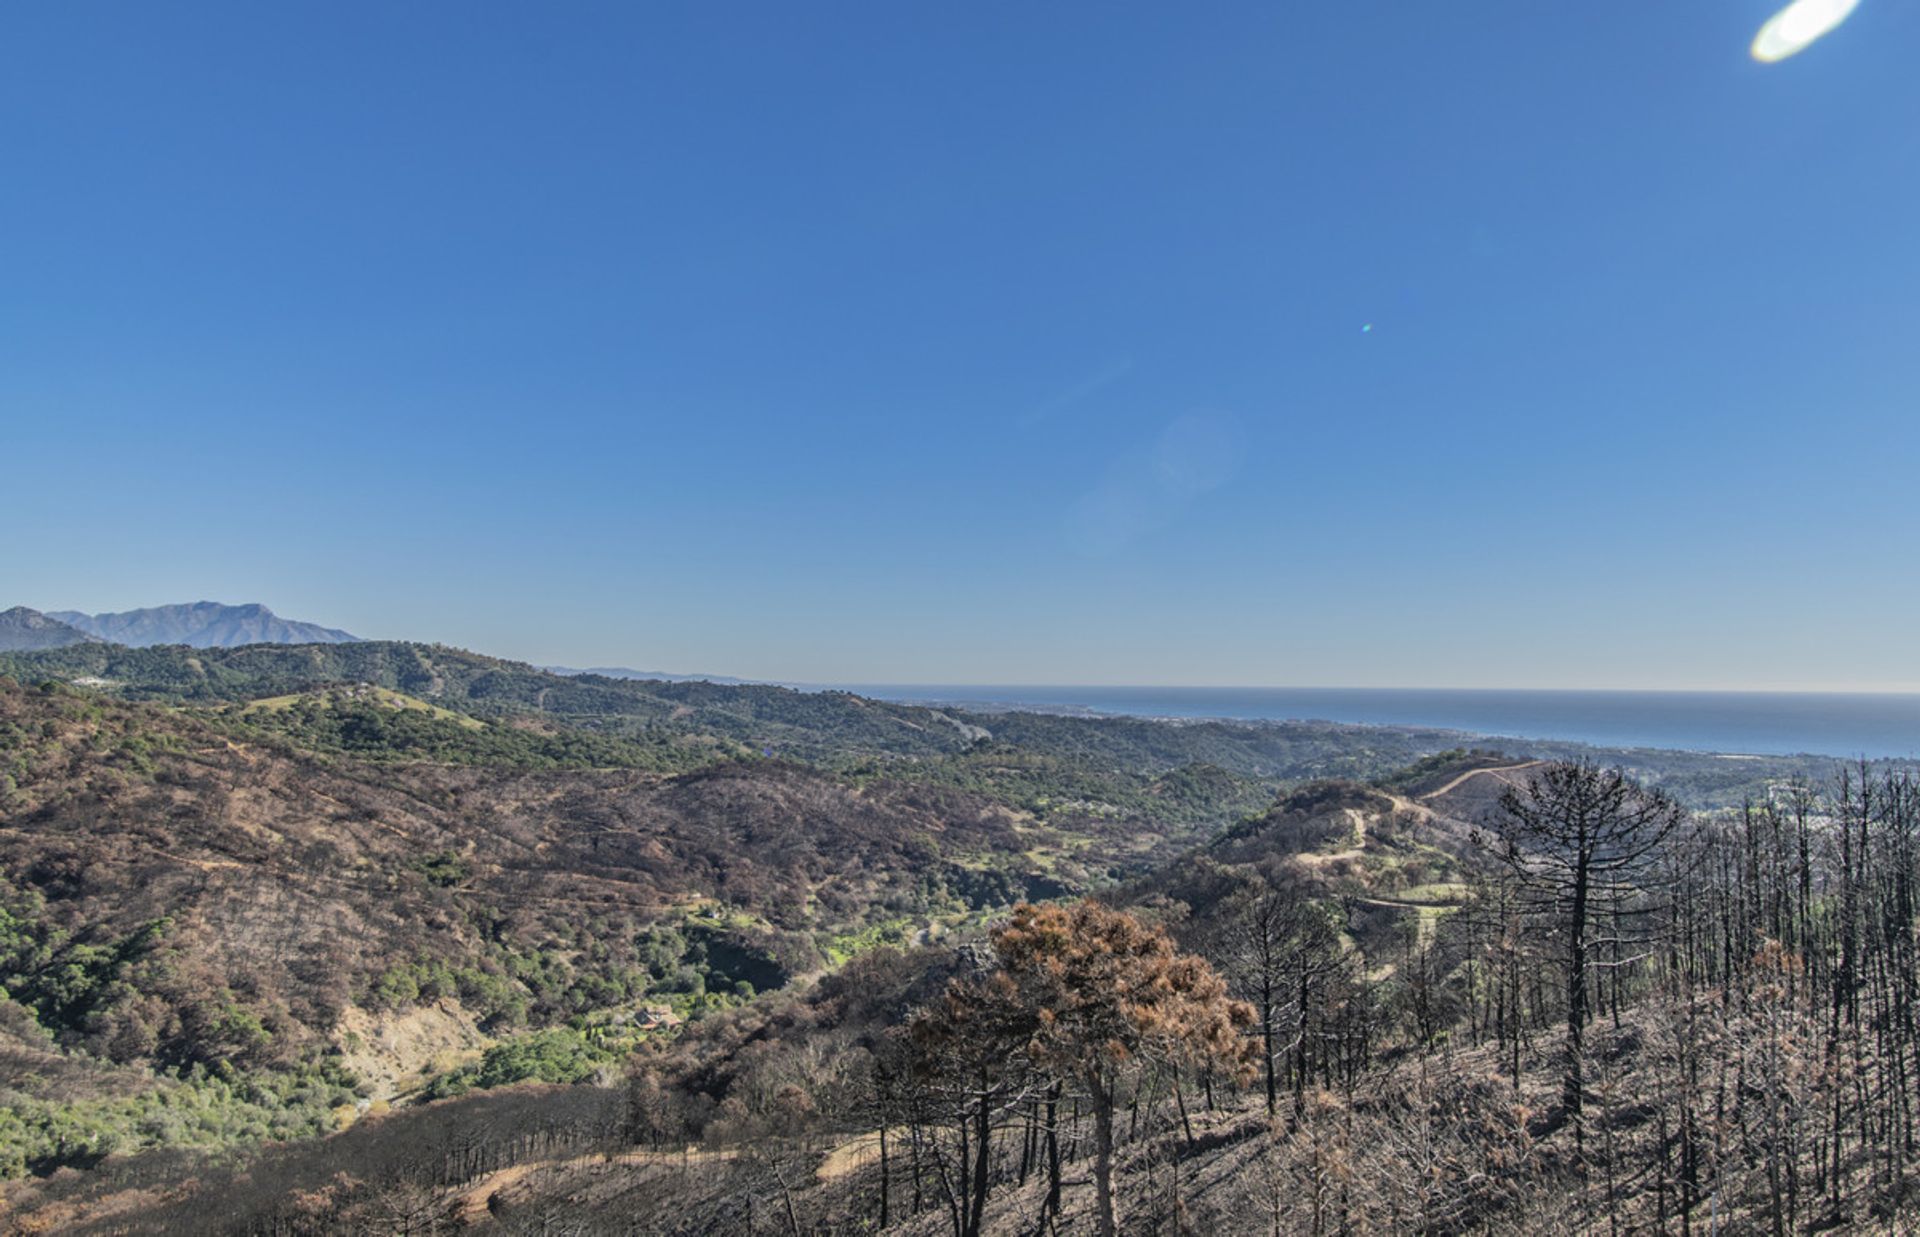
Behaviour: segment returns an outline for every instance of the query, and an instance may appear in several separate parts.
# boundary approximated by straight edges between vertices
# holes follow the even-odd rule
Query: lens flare
[[[1754,60],[1771,63],[1783,60],[1799,52],[1840,25],[1854,10],[1860,0],[1795,0],[1765,23],[1754,39],[1751,50]]]

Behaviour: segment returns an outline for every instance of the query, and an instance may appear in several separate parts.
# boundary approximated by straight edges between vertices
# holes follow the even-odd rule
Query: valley
[[[359,1221],[411,1191],[448,1225],[485,1228],[501,1210],[535,1216],[609,1188],[686,1211],[686,1231],[731,1231],[741,1178],[790,1161],[827,1217],[871,1190],[879,1144],[868,1074],[908,1019],[972,965],[1014,905],[1100,897],[1234,971],[1236,925],[1252,897],[1287,898],[1316,959],[1309,988],[1365,1022],[1390,1058],[1407,1050],[1400,1025],[1437,1027],[1480,999],[1473,952],[1498,868],[1481,837],[1561,748],[1505,753],[1451,746],[1457,735],[1313,723],[1174,722],[943,710],[759,686],[562,676],[439,646],[379,644],[134,649],[91,641],[0,656],[1,1051],[11,1066],[0,1143],[6,1205],[22,1225],[111,1226],[136,1195],[163,1232],[210,1198],[266,1224],[294,1197]],[[440,1147],[467,1113],[493,1130],[496,1104],[538,1133],[461,1169],[327,1184],[389,1136]],[[1694,802],[1715,821],[1729,793],[1767,804],[1806,770],[1789,757],[1718,763],[1685,754],[1609,753],[1654,781],[1707,789]],[[142,1182],[183,1155],[198,1165],[179,1220]],[[1237,1107],[1209,1104],[1193,1146],[1251,1139]],[[788,1085],[806,1094],[807,1115],[778,1116]],[[1301,1081],[1323,1068],[1286,1059]],[[606,1115],[574,1125],[579,1104]]]

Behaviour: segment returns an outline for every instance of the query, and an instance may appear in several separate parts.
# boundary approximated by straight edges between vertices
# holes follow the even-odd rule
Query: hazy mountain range
[[[60,647],[89,641],[92,637],[68,624],[26,607],[17,606],[0,613],[0,651],[27,651]]]
[[[282,618],[261,604],[227,605],[206,601],[91,615],[76,611],[39,612],[20,606],[0,614],[0,650],[22,650],[63,646],[97,639],[132,647],[177,644],[200,648],[231,647],[253,644],[312,644],[357,642],[359,638],[342,630]]]
[[[262,603],[232,605],[203,601],[96,614],[67,610],[42,612],[22,605],[0,612],[0,652],[24,652],[98,641],[139,648],[161,645],[184,645],[197,648],[226,648],[257,644],[337,644],[362,642],[362,638],[340,629],[280,617]],[[569,676],[590,675],[623,680],[727,684],[736,685],[753,681],[725,675],[641,670],[618,666],[581,668],[546,666],[548,672]]]

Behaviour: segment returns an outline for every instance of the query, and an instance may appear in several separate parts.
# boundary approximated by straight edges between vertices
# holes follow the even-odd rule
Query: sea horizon
[[[1920,692],[1701,691],[1602,689],[1165,687],[1004,684],[849,684],[839,688],[882,700],[972,707],[1084,712],[1102,715],[1245,721],[1312,721],[1452,730],[1483,737],[1575,742],[1604,747],[1650,748],[1758,755],[1804,754],[1840,758],[1920,758]]]

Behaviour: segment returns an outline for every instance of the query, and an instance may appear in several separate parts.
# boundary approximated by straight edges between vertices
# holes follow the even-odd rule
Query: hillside
[[[754,740],[798,755],[844,749],[931,755],[967,746],[974,734],[937,711],[879,704],[841,693],[804,693],[785,688],[610,679],[592,675],[568,676],[444,646],[389,642],[360,642],[348,644],[262,645],[228,649],[130,648],[108,645],[17,657],[0,668],[18,679],[85,676],[106,681],[124,698],[195,703],[249,700],[302,692],[329,685],[366,684],[399,691],[482,718],[536,713],[614,734],[660,725]]]
[[[965,734],[973,719],[773,689],[584,682],[573,696],[530,669],[431,646],[346,646],[199,652],[81,647],[11,657],[7,665],[115,670],[120,689],[0,683],[0,1108],[0,1203],[43,1231],[202,1231],[216,1212],[232,1231],[616,1231],[639,1215],[643,1232],[952,1231],[948,1180],[983,1233],[1090,1228],[1088,1092],[1033,1067],[1030,1036],[970,1012],[1008,987],[945,988],[980,981],[1010,903],[1097,893],[1264,1009],[1250,1025],[1275,1027],[1270,1119],[1255,1071],[1133,1069],[1114,1161],[1126,1230],[1298,1231],[1339,1205],[1364,1229],[1577,1231],[1607,1206],[1631,1229],[1706,1188],[1663,1167],[1654,1120],[1678,1122],[1666,1043],[1728,983],[1770,1009],[1763,949],[1729,945],[1750,903],[1830,960],[1834,852],[1814,832],[1853,800],[1693,820],[1678,853],[1712,858],[1680,872],[1694,892],[1648,906],[1700,948],[1642,956],[1598,989],[1613,1005],[1595,1040],[1601,1104],[1634,1090],[1582,1151],[1555,1099],[1560,1061],[1550,901],[1527,920],[1478,832],[1499,827],[1501,793],[1533,784],[1542,762],[1488,751],[1430,750],[1396,768],[1264,785],[1192,754],[1359,769],[1382,759],[1370,732],[993,715],[994,734]],[[1911,785],[1888,775],[1865,838],[1877,862],[1910,863]],[[1737,1036],[1692,1044],[1705,1075],[1728,1077],[1732,1050],[1788,1014],[1754,1013]],[[1755,1215],[1759,1188],[1726,1149],[1726,1207]],[[1874,1157],[1855,1150],[1831,1174],[1868,1198]],[[772,735],[828,755],[815,765],[761,755]],[[1749,1112],[1751,1092],[1733,1086],[1716,1102]],[[1757,881],[1738,898],[1699,881]],[[390,682],[324,682],[360,670]],[[1863,1069],[1909,1059],[1884,1048]],[[1709,933],[1692,916],[1731,916]]]
[[[1082,813],[1143,816],[1176,828],[1219,827],[1261,807],[1277,782],[1321,778],[1374,779],[1405,768],[1418,777],[1420,761],[1472,745],[1479,737],[1446,730],[1327,723],[1160,719],[1009,712],[975,713],[877,701],[838,691],[804,691],[771,685],[635,680],[560,674],[447,646],[370,641],[346,644],[197,649],[83,644],[32,652],[0,652],[0,672],[24,682],[78,680],[119,698],[207,706],[365,686],[395,691],[464,715],[666,748],[718,743],[864,776],[910,777],[990,793],[1043,815]],[[1589,759],[1615,766],[1700,808],[1730,808],[1766,798],[1777,785],[1823,781],[1835,762],[1815,756],[1752,757],[1649,749],[1612,749],[1545,740],[1502,740],[1502,759]],[[1216,769],[1237,783],[1236,793],[1203,810],[1153,783],[1190,767]],[[664,767],[686,756],[656,753],[636,760],[644,767]],[[1875,761],[1876,771],[1910,767],[1910,762]]]
[[[10,1139],[24,1164],[90,1163],[104,1145],[138,1151],[140,1114],[186,1109],[220,1114],[211,1125],[170,1137],[182,1147],[313,1133],[372,1102],[459,1091],[489,1077],[581,1077],[616,1061],[595,1045],[620,1013],[652,1002],[717,1019],[740,1000],[879,946],[934,940],[1018,899],[1075,894],[1170,851],[1134,817],[1079,811],[1066,829],[972,791],[875,777],[847,780],[790,764],[725,755],[688,770],[529,766],[509,749],[459,749],[472,760],[424,759],[396,734],[470,744],[525,737],[520,726],[451,712],[385,688],[336,689],[185,712],[63,689],[0,687],[0,899],[20,941],[0,981],[13,1000],[11,1058],[32,1083],[13,1102],[46,1124]],[[1204,886],[1219,865],[1292,864],[1328,896],[1365,895],[1352,920],[1359,942],[1389,941],[1413,881],[1440,882],[1453,873],[1427,833],[1391,824],[1404,799],[1353,782],[1313,782],[1279,801],[1140,890],[1189,900],[1203,926],[1219,893]],[[1147,792],[1202,806],[1236,798],[1241,784],[1218,770],[1184,765]],[[395,761],[326,741],[386,717],[378,736],[415,758]],[[925,996],[946,964],[932,954],[889,979]],[[179,1079],[211,1068],[251,1079],[247,1099]],[[713,1086],[750,1086],[724,1034]],[[891,1018],[913,1003],[881,985],[872,994]],[[481,1067],[524,1042],[545,1056]],[[1025,767],[1036,783],[1066,767]]]
[[[1562,1084],[1568,1049],[1551,977],[1559,957],[1551,909],[1514,921],[1496,913],[1501,879],[1467,835],[1502,788],[1531,786],[1541,765],[1460,751],[1425,760],[1370,783],[1333,778],[1299,786],[1257,816],[1115,894],[1147,935],[1168,932],[1257,1012],[1264,981],[1277,1027],[1277,1094],[1264,1098],[1257,1063],[1240,1072],[1103,1051],[1121,1085],[1111,1152],[1118,1232],[1249,1234],[1332,1232],[1900,1231],[1913,1218],[1911,1168],[1886,1169],[1899,1144],[1883,1131],[1908,1060],[1890,1022],[1824,1008],[1838,982],[1876,1007],[1899,999],[1892,978],[1855,981],[1833,967],[1841,939],[1862,941],[1884,963],[1903,955],[1900,941],[1830,932],[1839,862],[1911,865],[1912,783],[1890,780],[1871,789],[1883,815],[1869,820],[1843,788],[1818,805],[1861,829],[1866,856],[1815,858],[1798,893],[1794,832],[1824,828],[1812,815],[1770,812],[1731,828],[1696,821],[1682,848],[1701,852],[1677,898],[1656,908],[1671,927],[1708,927],[1696,943],[1636,959],[1600,984],[1611,1005],[1589,1028],[1590,1090],[1585,1118],[1570,1117]],[[579,1233],[1096,1233],[1089,1091],[1033,1054],[1034,1030],[976,1013],[1014,989],[993,984],[1011,956],[997,936],[968,935],[947,946],[872,949],[809,982],[730,1006],[624,1049],[619,1068],[573,1074],[574,1086],[520,1085],[392,1111],[337,1133],[221,1160],[149,1153],[21,1183],[4,1195],[38,1231],[200,1233],[216,1213],[225,1231]],[[1747,897],[1799,939],[1805,955],[1720,950],[1722,932],[1748,938]],[[1457,888],[1407,886],[1417,861]],[[1255,949],[1263,921],[1283,943],[1268,965]],[[1685,982],[1666,983],[1664,967],[1696,968]],[[1819,1061],[1843,1060],[1851,1074],[1828,1076]]]
[[[774,686],[628,680],[557,674],[444,646],[364,642],[321,646],[257,646],[227,650],[99,646],[0,656],[0,671],[23,681],[81,680],[116,697],[210,708],[369,689],[397,692],[441,710],[516,727],[525,743],[545,734],[561,760],[660,769],[693,767],[722,753],[769,755],[827,768],[863,780],[907,779],[991,795],[1068,828],[1081,818],[1134,819],[1171,836],[1230,822],[1263,806],[1280,779],[1337,774],[1371,776],[1448,745],[1453,735],[1315,724],[1161,723],[1131,718],[1073,718],[1015,714],[988,717],[870,700],[842,692],[807,692]],[[246,710],[253,722],[305,745],[377,758],[409,751],[418,759],[492,760],[502,746],[417,717],[383,719],[376,735],[367,709],[334,707],[288,714]],[[349,716],[369,722],[350,735]]]
[[[568,676],[592,675],[605,678],[668,681],[700,681],[718,684],[745,684],[753,681],[733,676],[704,673],[679,673],[651,670],[639,670],[628,667],[593,667],[584,669],[554,665],[540,667],[553,673]]]
[[[298,957],[339,946],[327,969],[350,988],[383,960],[433,954],[449,958],[502,942],[552,943],[592,916],[614,914],[636,924],[724,907],[726,921],[804,968],[814,935],[859,925],[875,908],[920,908],[1011,863],[1015,881],[1073,879],[1082,862],[1057,862],[1019,878],[1018,859],[1045,851],[1052,833],[1015,810],[965,791],[884,781],[859,786],[803,767],[763,760],[727,761],[677,775],[618,769],[539,771],[426,763],[371,765],[314,757],[284,744],[236,742],[232,733],[188,715],[100,701],[77,693],[0,687],[6,775],[0,866],[18,891],[41,894],[58,925],[122,931],[163,914],[175,919],[168,938],[265,992],[297,989]],[[1098,865],[1103,849],[1081,847]]]
[[[45,677],[99,681],[122,698],[184,703],[255,700],[335,685],[365,684],[407,693],[446,708],[486,717],[538,714],[577,727],[627,735],[651,728],[699,731],[757,744],[795,757],[818,760],[868,756],[925,759],[974,750],[988,744],[1042,751],[1132,773],[1157,773],[1199,761],[1254,778],[1373,774],[1405,764],[1455,736],[1445,732],[1309,723],[1168,722],[1126,717],[1072,717],[1022,713],[984,715],[873,700],[841,691],[806,691],[769,685],[608,678],[590,674],[564,675],[447,646],[373,641],[339,645],[257,646],[233,649],[129,648],[102,644],[0,659],[0,670],[28,683]]]
[[[1438,761],[1426,761],[1371,785],[1341,778],[1308,782],[1284,793],[1262,813],[1250,816],[1204,845],[1127,886],[1121,900],[1140,906],[1167,899],[1190,909],[1180,931],[1185,939],[1202,941],[1219,934],[1248,872],[1274,885],[1340,908],[1344,933],[1362,953],[1387,960],[1410,943],[1431,942],[1449,917],[1467,908],[1474,880],[1488,871],[1488,859],[1472,839],[1502,789],[1523,778],[1534,763],[1478,753],[1449,760],[1443,776],[1432,771]]]
[[[580,1205],[684,1209],[686,1232],[756,1228],[740,1192],[773,1190],[762,1153],[802,1127],[857,1190],[873,1143],[856,1098],[902,1021],[981,955],[980,933],[1017,901],[1101,893],[1231,970],[1248,900],[1269,889],[1291,906],[1324,1005],[1295,1036],[1325,1076],[1347,1047],[1410,1025],[1429,1040],[1463,1012],[1504,1025],[1468,997],[1485,991],[1487,854],[1471,840],[1555,744],[1506,753],[1449,747],[1450,733],[1367,727],[963,713],[767,686],[571,678],[451,648],[397,643],[138,649],[92,642],[1,656],[0,713],[0,1066],[0,1175],[36,1181],[0,1194],[43,1215],[104,1215],[123,1205],[193,1232],[196,1208],[169,1214],[147,1188],[269,1139],[295,1141],[205,1188],[273,1216],[293,1190],[336,1219],[398,1206],[389,1188],[477,1222],[489,1198],[523,1216],[578,1217]],[[699,1142],[710,1176],[642,1169],[595,1185],[581,1179],[578,1156],[635,1145],[610,1089],[628,1069],[655,1081],[664,1138]],[[1639,751],[1618,756],[1656,779],[1763,797],[1803,764]],[[420,1183],[449,1178],[467,1119],[479,1130],[530,1123],[469,1197]],[[834,1168],[805,1202],[828,1228],[865,1207]],[[340,1166],[397,1141],[421,1148],[349,1187]],[[1225,1138],[1233,1109],[1193,1123]],[[581,1084],[533,1095],[530,1082]],[[310,1141],[345,1125],[346,1141]]]
[[[260,604],[228,605],[204,601],[111,613],[87,614],[76,611],[58,611],[52,616],[97,639],[128,646],[183,645],[198,648],[231,647],[262,643],[283,644],[346,643],[359,639],[349,633],[315,624],[284,619]]]
[[[881,780],[860,784],[780,761],[725,759],[688,772],[364,761],[306,751],[223,715],[200,716],[58,688],[27,689],[0,683],[0,983],[21,1052],[65,1051],[84,1093],[111,1067],[159,1070],[145,1091],[181,1070],[217,1069],[354,1087],[339,1067],[347,1051],[362,1083],[419,1068],[424,1058],[397,1040],[390,1054],[354,1054],[348,1035],[386,1040],[425,1017],[471,1045],[652,999],[697,1013],[883,940],[942,930],[991,906],[1078,889],[1138,854],[1138,840],[1098,821],[1071,835],[970,791]],[[439,723],[460,734],[520,732],[472,721]],[[394,716],[432,715],[386,701]]]
[[[94,638],[85,632],[59,620],[26,607],[17,606],[0,612],[0,652],[30,651],[57,648],[88,642]]]

